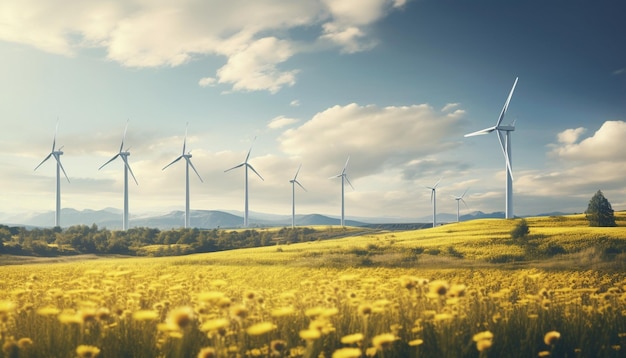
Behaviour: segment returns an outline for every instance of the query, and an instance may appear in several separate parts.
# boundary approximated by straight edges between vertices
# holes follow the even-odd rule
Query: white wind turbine
[[[506,205],[505,218],[514,218],[513,209],[513,185],[512,183],[513,179],[511,161],[511,145],[510,132],[515,131],[514,123],[507,126],[501,124],[507,110],[518,80],[517,76],[515,81],[498,119],[495,126],[471,133],[465,135],[465,137],[487,134],[497,130],[498,139],[505,158],[506,166],[506,184],[505,195]],[[504,140],[502,137],[504,131]]]
[[[191,152],[185,153],[186,148],[187,128],[186,126],[185,134],[182,151],[182,154],[175,159],[163,168],[161,169],[163,170],[175,163],[184,158],[186,162],[186,194],[185,217],[185,228],[190,228],[190,201],[189,178],[189,169],[190,165],[202,183],[203,181],[198,172],[192,163],[190,159],[192,157]]]
[[[347,166],[350,158],[349,155],[341,173],[337,175],[330,178],[329,179],[337,178],[341,177],[341,226],[344,227],[344,221],[345,207],[344,192],[345,187],[344,182],[347,182],[352,188],[354,191],[354,188],[350,182],[347,176],[346,172]]]
[[[66,178],[69,184],[69,179],[62,165],[59,157],[63,154],[62,147],[56,150],[56,139],[58,128],[58,120],[57,122],[55,132],[53,140],[52,150],[34,170],[36,170],[45,162],[52,156],[55,158],[57,164],[56,167],[56,200],[55,223],[55,227],[60,227],[61,200],[60,195],[60,171],[62,171]]]
[[[242,163],[235,166],[224,171],[225,172],[244,166],[245,167],[244,186],[245,197],[244,198],[244,227],[248,227],[248,168],[252,170],[261,180],[265,180],[262,177],[248,162],[252,148],[252,145],[251,145],[245,159]],[[256,138],[255,136],[253,143]]]
[[[463,202],[464,205],[468,208],[468,207],[464,199],[463,199],[467,192],[469,188],[465,190],[461,196],[458,196],[450,195],[456,200],[457,204],[457,222],[461,221],[460,220],[460,202]]]
[[[431,201],[433,205],[433,227],[436,227],[436,190],[441,180],[440,178],[433,187],[426,186],[427,189],[430,189],[431,193]]]
[[[127,129],[128,125],[128,121],[127,121],[119,151],[117,154],[116,154],[99,168],[98,170],[102,169],[105,166],[119,157],[123,160],[124,164],[124,200],[123,223],[123,230],[127,230],[129,228],[129,224],[128,193],[128,175],[129,171],[137,186],[138,183],[134,175],[130,166],[129,166],[127,157],[130,155],[128,148],[124,151],[123,148]]]
[[[302,188],[303,190],[307,191],[301,184],[301,183],[297,181],[297,177],[302,165],[300,164],[293,179],[289,181],[292,185],[292,228],[296,227],[295,226],[295,184],[296,184]]]

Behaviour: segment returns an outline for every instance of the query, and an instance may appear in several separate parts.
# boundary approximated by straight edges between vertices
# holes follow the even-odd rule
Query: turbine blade
[[[187,163],[189,164],[196,174],[200,180],[202,183],[203,181],[203,179],[201,177],[193,164],[190,159],[186,158]]]
[[[504,145],[502,138],[502,135],[500,131],[498,131],[498,138],[500,145],[502,151],[505,158],[506,166],[511,176],[511,179],[513,179],[512,168],[507,154]]]
[[[123,135],[122,141],[120,147],[119,152],[122,152],[125,140],[127,130],[129,121],[128,119],[127,121]]]
[[[124,156],[122,156],[123,162],[124,160],[125,165],[128,169],[130,173],[136,184],[137,186],[138,184],[138,183],[130,166],[126,157]]]
[[[184,141],[183,146],[182,152],[183,156],[185,154],[186,146],[187,133],[188,129],[188,124],[189,124],[187,121],[186,125]]]
[[[183,158],[183,155],[181,155],[161,169],[164,170],[168,167],[177,162],[182,158]]]
[[[464,137],[469,137],[473,136],[484,135],[490,133],[496,129],[495,125],[494,127],[491,127],[481,130],[467,134],[464,135]]]
[[[463,203],[468,210],[469,208],[469,207],[466,203],[464,199],[463,201],[463,198],[460,198],[460,201],[463,202]]]
[[[58,131],[59,121],[58,117],[55,129],[55,133],[53,139],[52,149],[51,152],[53,152],[55,151],[56,139]]]
[[[294,181],[296,180],[302,165],[303,164],[300,164],[293,179]]]
[[[469,189],[470,188],[467,188],[460,197],[462,199],[466,194]]]
[[[517,83],[518,81],[518,77],[516,77],[515,81],[507,99],[504,105],[500,115],[496,124],[496,127],[498,127],[501,123],[507,110],[514,91]]]
[[[59,165],[66,178],[69,184],[70,181],[67,175],[61,162],[59,157],[57,156],[55,156],[55,158]]]
[[[306,189],[296,180],[294,180],[293,183],[295,183],[299,185],[304,191],[307,191],[307,189]]]
[[[258,176],[264,181],[263,177],[254,169],[252,165],[246,163],[247,166]]]
[[[440,178],[433,187],[433,189],[436,189],[441,181],[443,179],[441,178]]]
[[[350,159],[350,156],[348,156],[348,157],[342,171],[342,174],[344,174],[346,170],[348,163]]]
[[[355,189],[349,180],[347,176],[347,175],[344,174],[343,176],[348,184],[349,184],[352,189],[355,190]]]
[[[256,135],[253,139],[252,143],[246,156],[244,163],[247,163],[251,153],[251,151],[253,147],[254,143],[256,139]]]
[[[119,156],[119,153],[115,155],[100,167],[99,168],[98,170],[102,169],[105,166],[114,160]]]
[[[227,172],[240,167],[244,166],[247,163],[243,162],[245,163],[242,163],[226,170],[223,172]]]
[[[34,170],[36,170],[46,161],[52,156],[52,152],[46,156],[44,160],[37,165]]]
[[[431,203],[433,202],[435,189],[433,188],[431,188]]]

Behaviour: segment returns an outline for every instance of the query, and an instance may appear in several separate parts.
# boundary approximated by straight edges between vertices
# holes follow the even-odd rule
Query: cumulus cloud
[[[621,162],[625,161],[622,149],[623,140],[626,136],[626,122],[622,121],[606,121],[593,135],[578,142],[580,135],[585,132],[583,128],[571,129],[566,130],[558,134],[557,138],[560,143],[554,146],[552,153],[562,159],[580,161],[617,161]]]
[[[344,106],[335,106],[318,113],[310,120],[296,128],[286,130],[279,138],[281,149],[289,155],[301,158],[325,173],[330,175],[340,167],[347,156],[351,156],[350,165],[354,176],[367,176],[390,166],[405,164],[416,157],[429,155],[435,152],[445,151],[453,147],[456,140],[461,137],[460,128],[461,118],[447,116],[426,104],[407,106],[392,106],[383,108],[372,105],[363,106],[354,103]]]
[[[269,91],[273,93],[295,83],[298,70],[293,68],[281,68],[291,58],[305,48],[311,50],[318,40],[314,39],[305,41],[295,38],[291,29],[305,26],[318,32],[318,39],[337,47],[344,52],[365,51],[377,43],[370,33],[370,27],[393,10],[404,6],[405,0],[310,0],[287,2],[279,0],[235,0],[226,2],[217,0],[181,0],[177,1],[109,0],[96,2],[73,0],[48,1],[44,0],[5,0],[0,3],[0,40],[26,44],[44,51],[69,56],[76,55],[81,49],[93,47],[106,49],[108,59],[129,67],[179,66],[206,56],[224,56],[226,64],[198,82],[200,86],[226,85],[237,91]]]
[[[573,129],[568,129],[564,131],[557,134],[557,139],[559,143],[562,143],[568,145],[575,144],[573,143],[577,142],[581,135],[585,133],[586,132],[586,128],[580,127],[579,128]]]

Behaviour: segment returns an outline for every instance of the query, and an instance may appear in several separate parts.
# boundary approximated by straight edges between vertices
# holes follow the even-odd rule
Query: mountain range
[[[122,214],[119,209],[107,208],[100,210],[78,210],[70,208],[64,208],[61,213],[62,226],[67,227],[77,225],[90,225],[95,224],[99,227],[114,230],[121,229],[122,221]],[[192,210],[191,215],[192,226],[205,229],[222,228],[237,228],[242,226],[243,218],[240,212],[234,211],[230,212],[213,210]],[[181,228],[184,224],[184,211],[173,211],[168,213],[148,213],[140,215],[131,216],[130,223],[131,227],[148,227],[162,229]],[[432,220],[431,216],[427,216],[411,220],[404,218],[382,217],[377,218],[363,217],[355,217],[346,220],[346,226],[375,226],[388,225],[392,227],[404,227],[411,228],[428,227]],[[52,227],[54,222],[54,211],[49,212],[14,215],[0,213],[0,223],[12,226],[43,227]],[[291,216],[250,212],[250,227],[278,227],[291,225]],[[316,214],[308,214],[304,215],[296,215],[296,226],[325,225],[340,225],[340,218]],[[480,211],[477,211],[461,216],[461,222],[480,218],[504,218],[504,212],[484,213]],[[443,223],[456,221],[456,214],[439,213],[437,217],[439,222]],[[545,215],[560,215],[564,213],[550,213]]]

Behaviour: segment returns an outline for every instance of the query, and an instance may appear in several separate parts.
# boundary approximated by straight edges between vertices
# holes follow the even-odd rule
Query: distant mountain
[[[107,208],[100,210],[78,210],[67,208],[62,210],[61,217],[62,226],[89,225],[95,224],[99,227],[114,230],[122,229],[122,213],[119,209]],[[241,228],[243,223],[243,218],[240,212],[233,211],[229,212],[213,210],[191,210],[191,222],[194,227],[205,229],[222,228]],[[362,227],[378,227],[393,230],[405,230],[428,227],[432,221],[431,215],[413,220],[394,218],[352,218],[346,220],[346,225]],[[147,227],[165,229],[180,228],[184,226],[184,211],[173,211],[165,214],[154,213],[130,216],[130,227]],[[40,213],[34,213],[30,215],[9,215],[0,213],[0,223],[15,226],[42,227],[52,227],[54,223],[54,211]],[[250,227],[289,227],[291,223],[291,216],[252,212],[249,217]],[[296,215],[296,225],[301,226],[326,225],[340,225],[340,218],[316,214]],[[460,217],[460,221],[465,221],[486,218],[504,218],[504,212],[485,213],[478,210]],[[442,224],[456,222],[456,214],[439,213],[436,220]],[[555,212],[541,215],[564,215],[564,213]]]

